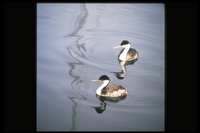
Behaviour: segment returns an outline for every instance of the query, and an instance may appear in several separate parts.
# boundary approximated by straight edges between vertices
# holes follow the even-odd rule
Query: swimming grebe
[[[103,75],[97,80],[91,80],[94,82],[103,82],[103,84],[96,90],[96,94],[100,96],[111,97],[119,97],[126,96],[128,93],[127,89],[120,85],[116,84],[109,84],[110,80],[108,76],[107,75]]]
[[[137,60],[139,56],[138,50],[137,52],[136,49],[130,48],[130,42],[126,40],[123,40],[120,46],[113,47],[115,48],[113,49],[122,47],[123,48],[120,52],[118,56],[118,59],[122,61],[130,61]]]

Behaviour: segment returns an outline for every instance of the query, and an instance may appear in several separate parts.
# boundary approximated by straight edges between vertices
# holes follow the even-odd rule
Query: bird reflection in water
[[[119,64],[121,68],[121,72],[110,72],[112,73],[119,79],[124,79],[124,76],[125,78],[127,72],[126,70],[126,66],[128,65],[132,65],[138,60],[139,56],[138,50],[137,52],[136,49],[132,48],[130,48],[130,42],[126,40],[123,40],[121,44],[121,45],[114,47],[114,49],[117,48],[123,48],[120,52],[118,56],[118,58]]]
[[[113,102],[118,102],[125,99],[126,97],[127,96],[117,97],[108,97],[96,95],[96,97],[100,102],[100,106],[95,106],[97,107],[91,106],[89,106],[95,109],[96,113],[101,114],[106,110],[107,103],[106,102],[106,101]]]

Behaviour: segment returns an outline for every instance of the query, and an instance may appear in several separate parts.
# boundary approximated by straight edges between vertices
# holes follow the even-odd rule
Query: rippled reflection
[[[72,111],[72,124],[71,131],[75,130],[76,128],[76,120],[77,114],[78,102],[77,104],[76,99],[81,99],[86,100],[87,98],[79,92],[78,88],[76,87],[81,83],[82,83],[81,77],[78,73],[72,72],[79,66],[81,66],[85,64],[79,59],[81,58],[85,58],[85,57],[82,51],[87,52],[87,50],[85,46],[85,43],[79,43],[79,39],[80,40],[84,37],[77,33],[84,26],[86,19],[88,15],[87,10],[85,6],[85,4],[81,5],[83,8],[83,12],[84,10],[83,16],[81,13],[80,16],[81,18],[79,22],[77,27],[79,27],[70,35],[68,35],[72,38],[75,38],[76,41],[74,42],[76,47],[78,48],[78,52],[75,52],[74,47],[69,47],[68,45],[67,49],[68,53],[78,62],[67,62],[71,69],[69,71],[69,75],[75,79],[71,82],[71,86],[81,97],[82,98],[78,97],[69,97],[73,104]]]
[[[81,99],[85,100],[88,99],[77,90],[77,85],[83,81],[80,78],[81,76],[74,72],[75,69],[80,66],[84,65],[79,59],[79,57],[83,57],[84,59],[84,54],[82,52],[78,53],[75,52],[72,48],[68,47],[67,46],[68,53],[79,62],[67,62],[68,66],[69,65],[71,69],[69,71],[69,75],[75,79],[71,82],[71,86],[81,97],[82,98],[78,97],[69,97],[69,98],[72,102],[73,103],[72,112],[73,113],[72,116],[72,124],[71,131],[75,130],[76,128],[76,120],[77,114],[78,102],[77,104],[76,99]],[[79,45],[79,44],[76,45],[78,48],[80,52],[82,48],[85,52],[87,51],[84,45],[85,45],[83,42],[82,44]]]
[[[74,79],[71,83],[71,87],[79,94],[82,96],[81,98],[77,97],[69,97],[69,98],[72,102],[73,103],[72,112],[72,126],[71,131],[75,130],[76,128],[76,122],[77,112],[78,102],[77,104],[76,99],[86,99],[86,97],[85,97],[76,90],[76,85],[80,82],[82,82],[82,80],[80,80],[80,76],[72,71],[76,69],[76,67],[77,67],[81,65],[83,65],[83,63],[79,62],[80,63],[72,62],[68,62],[68,64],[71,68],[69,72],[69,76],[70,74]]]

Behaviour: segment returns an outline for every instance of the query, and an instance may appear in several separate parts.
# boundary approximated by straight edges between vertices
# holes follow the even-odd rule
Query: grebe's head
[[[119,47],[123,48],[130,47],[130,42],[126,40],[123,40],[119,46],[114,47],[114,49],[117,48],[121,48]]]
[[[130,42],[126,40],[124,40],[121,42],[121,46],[123,46],[130,45]]]
[[[103,76],[99,77],[99,80],[103,81],[106,80],[110,80],[108,76],[106,75],[101,75]]]
[[[108,76],[107,75],[103,75],[101,76],[100,76],[98,80],[91,80],[94,82],[109,82],[110,80]]]

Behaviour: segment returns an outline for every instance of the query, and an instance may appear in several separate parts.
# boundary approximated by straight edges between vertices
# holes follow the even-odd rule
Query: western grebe
[[[138,59],[139,55],[138,51],[135,50],[137,49],[130,48],[130,42],[126,40],[123,40],[120,46],[113,47],[115,48],[113,49],[122,47],[123,48],[120,52],[118,56],[118,59],[122,61],[133,61]]]
[[[121,86],[122,85],[114,84],[109,84],[110,80],[108,76],[107,75],[103,75],[97,80],[91,80],[94,82],[103,82],[103,84],[96,90],[96,94],[100,96],[111,97],[119,97],[126,96],[128,93],[127,89]]]

